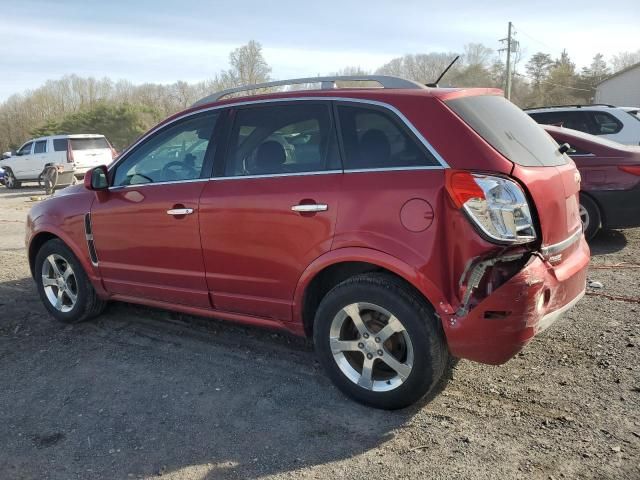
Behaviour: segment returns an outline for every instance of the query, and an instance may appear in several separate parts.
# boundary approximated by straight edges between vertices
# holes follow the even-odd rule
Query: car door
[[[34,142],[33,152],[26,164],[26,176],[29,178],[36,178],[43,172],[45,164],[47,164],[47,140],[38,140]]]
[[[291,307],[297,282],[308,265],[331,248],[338,207],[337,199],[342,175],[329,101],[299,101],[248,105],[234,110],[226,153],[216,158],[216,173],[212,181],[205,185],[200,202],[201,234],[207,281],[215,309],[285,321],[291,320]]]
[[[110,293],[125,297],[134,297],[206,308],[210,308],[200,242],[198,200],[211,174],[212,156],[215,152],[216,140],[212,137],[219,114],[211,111],[181,118],[156,131],[127,153],[110,170],[110,188],[105,192],[98,193],[91,209],[91,226],[100,270],[105,287]]]
[[[23,179],[32,178],[27,176],[28,169],[28,165],[31,157],[31,153],[33,145],[33,142],[28,142],[21,147],[18,151],[15,157],[16,158],[12,157],[12,170],[16,178]]]

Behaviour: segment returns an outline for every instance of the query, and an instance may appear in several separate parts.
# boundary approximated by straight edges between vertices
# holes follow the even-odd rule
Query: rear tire
[[[35,259],[35,278],[39,294],[44,305],[52,316],[59,321],[72,324],[87,320],[102,313],[107,303],[98,297],[80,263],[70,249],[60,239],[52,239],[45,243],[38,252]]]
[[[600,229],[602,220],[599,208],[595,202],[591,198],[584,194],[580,194],[580,215],[583,226],[585,238],[589,241],[593,239]]]
[[[21,187],[21,182],[17,180],[15,176],[11,170],[9,169],[5,169],[5,185],[7,189],[16,189]]]
[[[314,326],[314,341],[319,360],[335,385],[344,393],[359,402],[376,408],[397,409],[411,405],[433,390],[440,382],[445,372],[449,356],[441,327],[430,307],[420,295],[398,279],[390,275],[375,273],[355,276],[334,287],[322,300],[316,314]]]

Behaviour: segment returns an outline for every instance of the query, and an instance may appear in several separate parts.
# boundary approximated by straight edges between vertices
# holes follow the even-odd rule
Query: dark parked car
[[[571,146],[568,154],[575,162],[582,177],[580,200],[580,213],[584,226],[587,239],[593,238],[600,228],[625,228],[640,227],[640,147],[625,145],[578,131],[566,128],[544,125],[545,130],[560,144],[567,143]]]
[[[70,187],[32,208],[28,218],[27,242],[31,269],[44,305],[56,319],[76,323],[99,314],[108,300],[121,300],[288,331],[313,338],[318,356],[334,384],[358,401],[382,408],[401,408],[417,400],[439,383],[451,355],[491,364],[506,362],[583,297],[590,252],[583,235],[578,206],[579,174],[575,166],[538,125],[496,89],[433,89],[398,77],[364,77],[384,88],[338,88],[340,81],[354,81],[353,77],[303,79],[248,87],[249,91],[296,83],[321,83],[319,89],[229,98],[237,89],[210,96],[152,129],[111,164],[88,171],[84,186]]]

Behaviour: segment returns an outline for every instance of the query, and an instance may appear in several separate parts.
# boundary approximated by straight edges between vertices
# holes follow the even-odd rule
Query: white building
[[[638,63],[617,72],[601,82],[596,87],[595,102],[610,104],[618,106],[640,107],[640,63]]]

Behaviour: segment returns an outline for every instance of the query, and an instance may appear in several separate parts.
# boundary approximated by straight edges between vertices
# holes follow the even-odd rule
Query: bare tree
[[[262,47],[260,43],[252,40],[245,45],[234,50],[229,56],[229,60],[231,68],[220,73],[218,80],[225,88],[229,87],[254,84],[267,82],[270,78],[271,68],[262,55]]]
[[[379,74],[399,76],[423,83],[429,83],[435,81],[440,74],[447,66],[456,55],[455,53],[432,52],[426,54],[406,55],[402,57],[395,58],[381,67],[375,72]]]
[[[611,63],[613,67],[613,71],[616,72],[624,69],[635,64],[640,63],[640,49],[636,51],[629,51],[621,52],[612,56]]]
[[[470,66],[478,65],[483,67],[487,67],[493,59],[494,55],[494,51],[491,49],[480,43],[469,43],[464,46],[463,62]]]

